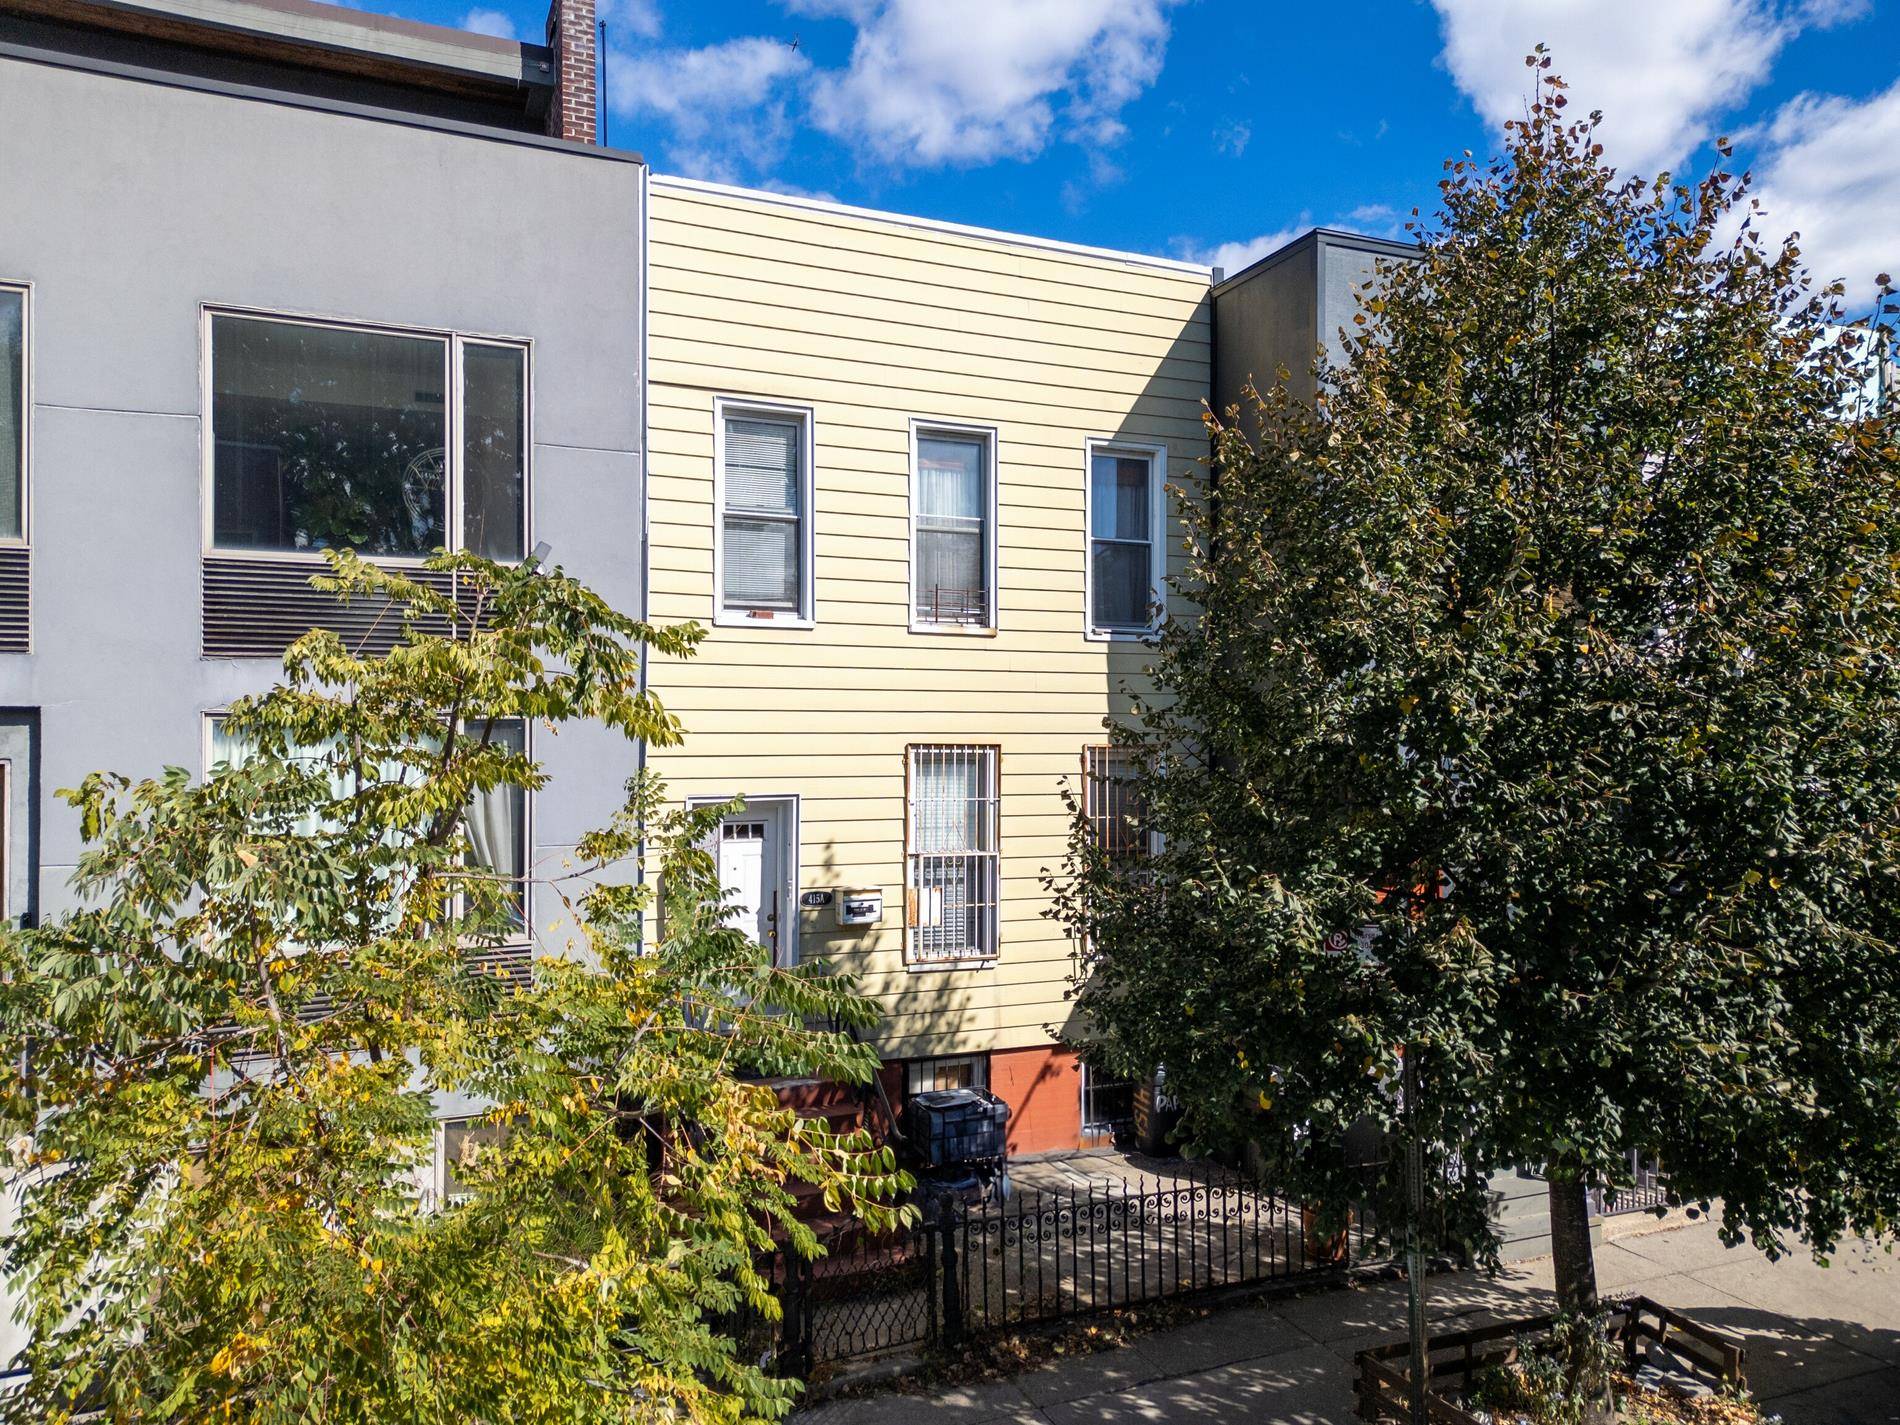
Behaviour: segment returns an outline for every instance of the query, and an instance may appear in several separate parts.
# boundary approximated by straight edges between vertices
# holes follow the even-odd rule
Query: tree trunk
[[[1594,1313],[1599,1307],[1590,1228],[1587,1190],[1581,1178],[1561,1180],[1553,1176],[1547,1183],[1556,1293],[1559,1311]]]

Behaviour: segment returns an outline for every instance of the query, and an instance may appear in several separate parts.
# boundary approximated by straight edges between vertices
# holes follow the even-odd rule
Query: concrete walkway
[[[1353,1421],[1352,1358],[1357,1349],[1404,1336],[1405,1285],[1383,1283],[1229,1310],[1097,1355],[1068,1357],[1013,1378],[916,1394],[890,1394],[827,1402],[797,1416],[798,1425],[1061,1425],[1228,1421],[1274,1422],[1278,1425],[1348,1425]],[[1841,1250],[1827,1269],[1803,1255],[1772,1264],[1750,1247],[1726,1249],[1707,1222],[1622,1237],[1598,1249],[1599,1285],[1606,1293],[1640,1293],[1744,1339],[1751,1385],[1764,1404],[1791,1425],[1900,1425],[1900,1258],[1857,1245]],[[1546,1259],[1516,1265],[1494,1280],[1467,1273],[1432,1280],[1432,1322],[1447,1330],[1549,1309],[1551,1266]]]

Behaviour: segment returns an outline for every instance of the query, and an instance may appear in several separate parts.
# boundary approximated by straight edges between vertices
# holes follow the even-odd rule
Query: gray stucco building
[[[283,645],[322,611],[304,584],[322,545],[348,543],[400,560],[445,543],[516,559],[537,543],[625,611],[642,609],[645,168],[637,156],[594,146],[593,2],[559,0],[544,48],[291,0],[0,0],[0,438],[0,549],[0,772],[7,776],[7,914],[29,919],[61,908],[79,845],[77,818],[51,794],[98,767],[144,776],[169,765],[204,769],[216,711],[274,681]],[[616,736],[580,729],[534,749],[552,775],[505,853],[545,861],[612,812],[636,753]],[[359,449],[383,443],[349,472],[347,518],[301,452],[314,439]]]

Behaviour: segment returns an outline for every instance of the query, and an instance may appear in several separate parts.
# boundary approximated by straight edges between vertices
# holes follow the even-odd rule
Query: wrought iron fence
[[[787,1373],[807,1374],[816,1366],[926,1345],[953,1345],[968,1337],[1220,1289],[1335,1274],[1362,1254],[1370,1235],[1362,1213],[1347,1230],[1322,1239],[1315,1220],[1297,1205],[1231,1175],[1211,1174],[1020,1194],[1004,1204],[969,1209],[950,1198],[931,1205],[921,1223],[876,1237],[850,1228],[833,1237],[816,1263],[784,1255],[774,1268],[784,1314],[776,1356]]]

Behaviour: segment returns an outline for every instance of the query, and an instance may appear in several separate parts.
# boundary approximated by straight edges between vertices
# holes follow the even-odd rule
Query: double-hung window
[[[1090,442],[1088,449],[1087,521],[1089,533],[1088,582],[1089,633],[1095,637],[1136,636],[1151,632],[1163,579],[1161,525],[1165,452],[1160,448]]]
[[[216,312],[209,315],[211,449],[209,543],[213,551],[278,555],[350,548],[369,558],[421,559],[441,548],[465,549],[505,563],[520,560],[526,548],[529,396],[527,345],[462,336]]]
[[[999,840],[999,749],[993,746],[926,745],[910,747],[907,754],[907,848],[906,903],[907,950],[911,964],[928,964],[992,958],[997,954],[1000,889]]]
[[[27,345],[27,295],[24,289],[0,284],[0,543],[22,543],[26,536],[26,487],[28,448]]]
[[[996,533],[995,440],[993,432],[977,429],[917,425],[913,427],[912,532],[912,629],[988,632],[996,627]]]
[[[809,624],[813,610],[811,413],[803,408],[731,403],[716,401],[715,501],[716,505],[716,622]]]

